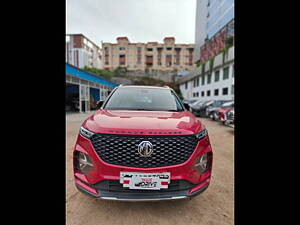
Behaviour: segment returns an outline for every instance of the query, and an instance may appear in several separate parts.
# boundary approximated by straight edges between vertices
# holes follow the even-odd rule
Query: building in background
[[[87,72],[67,63],[66,64],[66,83],[65,92],[66,90],[65,97],[65,108],[66,112],[70,111],[85,112],[96,109],[97,103],[100,100],[104,100],[112,90],[114,88],[118,85],[94,74]]]
[[[102,43],[103,65],[104,69],[111,70],[115,69],[119,67],[123,67],[130,71],[149,71],[153,70],[168,71],[173,71],[190,70],[195,68],[194,61],[194,44],[175,44],[175,37],[165,37],[163,43],[154,42],[140,43],[131,43],[127,37],[117,37],[117,43]]]
[[[195,48],[195,61],[199,61],[204,62],[214,56],[225,47],[225,43],[228,38],[234,36],[234,0],[197,0],[196,17]]]
[[[101,54],[101,50],[99,46],[94,43],[82,34],[67,34],[66,37],[66,63],[68,63],[79,68],[84,68],[85,66],[90,67],[94,67],[100,69],[102,68]]]
[[[206,28],[207,24],[207,14],[208,6],[207,8],[208,0],[197,0],[196,12],[196,16],[195,39],[195,61],[199,61],[200,59],[200,47],[205,44],[205,40],[207,36]]]
[[[200,66],[183,77],[179,81],[179,87],[181,92],[184,99],[200,99],[204,101],[211,100],[234,100],[234,45],[228,49],[228,53],[225,55],[221,53],[215,56],[214,60],[212,65],[208,62]]]
[[[195,48],[195,60],[199,66],[187,75],[179,79],[178,81],[182,95],[186,99],[202,99],[203,101],[210,100],[232,100],[234,97],[234,0],[197,0],[196,17]]]

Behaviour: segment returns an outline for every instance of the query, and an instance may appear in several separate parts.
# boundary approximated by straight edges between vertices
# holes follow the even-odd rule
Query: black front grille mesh
[[[121,135],[99,134],[94,134],[91,138],[92,143],[97,153],[101,159],[107,163],[124,166],[143,168],[150,168],[174,165],[185,162],[190,157],[197,145],[197,138],[193,135],[184,135],[162,136],[134,135]],[[149,157],[142,157],[138,152],[138,145],[143,141],[148,141],[152,143],[153,147],[153,154]]]

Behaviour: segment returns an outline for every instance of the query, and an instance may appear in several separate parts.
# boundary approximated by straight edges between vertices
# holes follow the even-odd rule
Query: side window
[[[174,94],[173,92],[172,95],[175,99],[177,109],[179,110],[183,110],[182,106],[179,101],[179,100]]]

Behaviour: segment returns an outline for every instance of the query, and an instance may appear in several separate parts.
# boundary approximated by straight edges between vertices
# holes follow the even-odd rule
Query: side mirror
[[[190,108],[190,107],[188,103],[183,103],[184,106],[189,112]]]
[[[97,102],[97,107],[96,108],[97,110],[100,109],[104,102],[104,100],[101,100]]]

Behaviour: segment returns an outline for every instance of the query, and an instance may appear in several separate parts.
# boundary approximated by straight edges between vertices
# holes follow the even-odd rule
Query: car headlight
[[[82,152],[76,151],[75,154],[75,170],[76,170],[84,174],[88,174],[94,167],[93,164],[88,155]]]
[[[208,136],[208,133],[207,129],[205,129],[201,131],[195,135],[198,140],[200,140],[207,136]]]
[[[212,161],[212,157],[210,156],[212,156],[211,152],[207,152],[209,153],[206,153],[200,156],[194,167],[197,172],[201,174],[207,171],[211,168]]]
[[[80,127],[80,134],[83,136],[87,138],[91,138],[94,133],[94,132],[88,130],[82,127]]]

